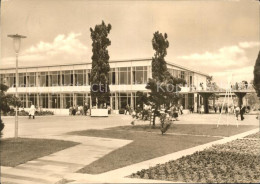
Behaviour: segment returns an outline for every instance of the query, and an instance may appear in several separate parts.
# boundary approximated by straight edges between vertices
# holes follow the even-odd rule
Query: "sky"
[[[225,83],[228,77],[232,74],[233,81],[253,80],[253,67],[260,49],[259,26],[259,2],[255,0],[205,0],[139,1],[116,0],[112,1],[60,0],[1,0],[1,68],[15,67],[15,57],[11,39],[6,35],[16,33],[27,36],[22,42],[19,59],[19,66],[35,66],[80,63],[87,63],[91,62],[92,51],[90,33],[90,29],[104,20],[106,24],[110,23],[112,27],[109,37],[111,44],[108,49],[111,60],[117,60],[147,58],[153,57],[154,52],[151,41],[154,32],[167,33],[170,45],[167,51],[166,61],[180,65],[212,75],[214,80],[218,83]]]

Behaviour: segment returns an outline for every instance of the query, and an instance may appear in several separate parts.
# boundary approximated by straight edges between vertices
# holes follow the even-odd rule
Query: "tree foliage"
[[[22,104],[20,99],[10,94],[6,94],[7,89],[8,91],[8,86],[5,85],[0,83],[0,100],[1,98],[0,104],[0,108],[1,112],[6,113],[10,111],[10,106],[16,106],[20,107],[21,105]]]
[[[153,48],[155,51],[154,57],[152,59],[152,78],[156,80],[156,81],[163,82],[169,74],[169,71],[168,73],[166,62],[164,58],[167,54],[167,48],[169,47],[169,43],[167,39],[167,35],[165,32],[164,36],[161,32],[160,34],[157,30],[157,32],[155,32],[152,40],[152,44]]]
[[[181,97],[179,93],[180,89],[180,85],[184,85],[186,83],[184,79],[175,78],[168,72],[166,62],[164,58],[167,54],[167,48],[169,47],[169,43],[167,39],[167,34],[162,35],[164,34],[157,32],[154,33],[154,36],[152,40],[152,44],[153,48],[155,51],[154,57],[152,59],[152,79],[149,79],[148,83],[147,84],[146,89],[150,90],[149,96],[148,98],[148,102],[153,106],[154,110],[153,126],[155,126],[155,122],[156,114],[159,114],[158,111],[159,110],[161,105],[164,105],[166,109],[169,109],[171,105],[176,104],[180,98]]]
[[[20,107],[21,105],[21,100],[18,98],[10,94],[6,94],[7,89],[8,91],[8,86],[4,85],[5,84],[0,83],[0,115],[3,112],[5,114],[11,110],[10,107],[11,106],[16,106]],[[1,132],[4,127],[4,125],[2,121],[1,116],[0,117],[0,130]]]
[[[110,44],[111,46],[111,41],[109,40],[108,35],[110,32],[111,28],[112,28],[110,24],[106,25],[103,20],[101,25],[96,25],[94,29],[90,28],[92,43],[92,53],[93,51],[92,60],[92,67],[90,79],[91,85],[91,97],[94,103],[95,102],[97,98],[97,104],[99,108],[101,104],[108,102],[110,93],[109,85],[108,80],[110,68],[109,63],[109,54],[107,48]]]
[[[256,96],[260,97],[260,50],[258,54],[258,55],[254,68],[254,79],[253,84],[256,91],[258,95]]]

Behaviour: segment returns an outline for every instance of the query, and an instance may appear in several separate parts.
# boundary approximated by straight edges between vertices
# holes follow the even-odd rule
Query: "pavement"
[[[79,142],[80,144],[52,154],[25,163],[15,167],[1,167],[1,180],[3,184],[30,184],[35,183],[40,184],[89,183],[166,183],[169,181],[161,181],[137,179],[126,177],[133,173],[142,169],[146,169],[160,163],[164,163],[170,160],[174,160],[186,155],[202,150],[215,144],[221,144],[258,132],[259,128],[236,135],[194,147],[142,162],[104,173],[95,175],[76,173],[79,169],[102,157],[112,151],[132,142],[131,140],[126,140],[70,135],[64,134],[68,132],[89,129],[102,129],[111,127],[129,125],[132,120],[130,116],[126,115],[114,115],[107,118],[95,118],[80,116],[73,117],[69,116],[60,117],[58,116],[38,117],[34,120],[23,117],[19,118],[19,137],[42,138],[64,140]],[[180,116],[180,120],[176,123],[181,123],[192,124],[196,123],[203,124],[216,123],[220,115],[204,115],[193,114]],[[14,121],[14,117],[3,117],[5,128],[3,134],[3,138],[13,137]],[[252,116],[247,115],[241,124],[256,125],[260,125],[253,115]],[[236,123],[232,118],[229,124]],[[137,121],[140,124],[149,122]]]

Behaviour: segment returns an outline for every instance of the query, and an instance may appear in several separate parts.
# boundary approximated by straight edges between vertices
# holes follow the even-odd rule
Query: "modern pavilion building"
[[[37,108],[52,110],[56,114],[69,114],[69,106],[77,105],[79,106],[84,105],[85,102],[91,105],[90,90],[90,82],[89,82],[91,67],[91,61],[90,63],[48,66],[20,67],[18,71],[19,73],[19,79],[18,94],[23,103],[23,108],[29,108],[32,102]],[[136,106],[136,92],[141,91],[148,94],[148,90],[145,88],[148,78],[152,78],[152,70],[151,66],[152,58],[149,59],[142,59],[115,61],[110,61],[110,66],[109,81],[111,94],[110,99],[110,105],[114,113],[118,113],[119,109],[124,108],[127,104],[135,108]],[[167,65],[168,69],[173,76],[185,79],[187,83],[187,86],[182,88],[181,92],[185,95],[181,102],[185,109],[192,105],[194,106],[194,111],[196,111],[198,104],[200,104],[202,99],[196,92],[191,90],[193,88],[206,88],[207,79],[209,75],[168,62]],[[0,70],[1,83],[5,84],[10,87],[7,92],[9,94],[15,94],[15,85],[16,81],[15,76],[15,68],[5,68]]]

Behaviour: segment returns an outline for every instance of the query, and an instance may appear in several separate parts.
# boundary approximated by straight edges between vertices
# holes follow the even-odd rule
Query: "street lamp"
[[[16,89],[15,92],[17,99],[18,97],[18,86],[19,84],[18,79],[19,81],[18,74],[18,57],[20,49],[21,44],[21,40],[22,38],[26,38],[26,36],[21,36],[23,35],[14,34],[16,35],[8,35],[8,37],[13,38],[13,44],[14,50],[16,54],[16,75],[15,80],[16,78],[15,83],[16,83],[15,85]],[[19,137],[18,136],[18,107],[16,104],[15,117],[15,138]]]

